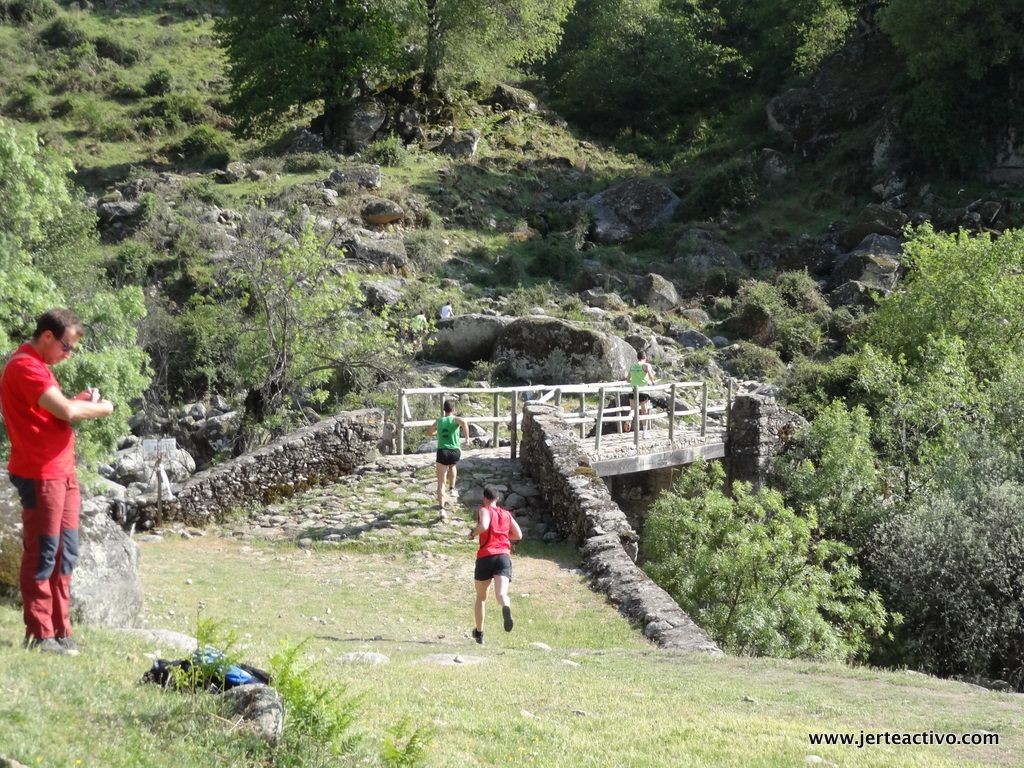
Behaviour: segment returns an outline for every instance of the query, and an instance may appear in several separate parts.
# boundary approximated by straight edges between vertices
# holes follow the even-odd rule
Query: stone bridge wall
[[[527,403],[524,407],[521,461],[536,483],[551,514],[560,528],[582,550],[584,570],[591,576],[595,588],[605,593],[623,614],[642,625],[645,636],[665,648],[721,654],[720,648],[690,618],[665,591],[656,585],[635,563],[639,538],[622,511],[614,502],[606,486],[590,466],[589,458],[556,408],[552,406]]]
[[[274,498],[287,496],[313,486],[331,482],[362,464],[375,458],[385,419],[382,410],[369,409],[342,413],[291,433],[259,449],[194,475],[184,484],[173,502],[164,501],[163,520],[177,520],[191,524],[203,524],[222,519],[229,510],[250,504],[262,504]],[[158,516],[155,497],[140,508],[136,527],[148,528]]]

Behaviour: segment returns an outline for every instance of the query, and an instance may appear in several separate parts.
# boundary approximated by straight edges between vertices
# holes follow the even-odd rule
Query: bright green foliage
[[[966,497],[946,490],[923,497],[913,509],[882,526],[869,551],[875,575],[886,594],[889,607],[902,613],[906,621],[897,635],[897,650],[903,654],[903,661],[938,675],[966,673],[1007,680],[1019,688],[1024,686],[1024,599],[1020,593],[1024,577],[1024,518],[1020,513],[1024,498],[1024,486],[1010,482],[972,490]]]
[[[910,365],[904,360],[887,357],[871,347],[864,348],[853,397],[864,404],[873,416],[872,438],[881,456],[893,468],[892,489],[906,502],[933,479],[939,462],[959,449],[959,435],[970,422],[984,418],[985,402],[967,363],[968,352],[962,341],[948,338],[936,339],[928,338],[918,353],[917,365]]]
[[[904,245],[904,262],[908,268],[907,278],[870,317],[866,331],[855,339],[869,344],[893,357],[903,356],[915,367],[922,362],[927,337],[944,335],[962,340],[968,366],[979,381],[996,375],[1007,356],[1018,357],[1024,352],[1024,231],[1012,230],[993,240],[987,234],[972,236],[964,232],[949,235],[936,232],[926,223]]]
[[[838,399],[820,411],[807,428],[797,435],[785,453],[776,463],[775,470],[788,501],[806,516],[816,515],[823,535],[857,545],[864,544],[871,527],[881,515],[881,484],[870,439],[871,421],[865,409],[860,406],[849,409]]]
[[[128,432],[129,402],[141,395],[148,383],[148,359],[136,343],[136,326],[145,313],[141,289],[135,288],[107,291],[92,261],[95,250],[94,216],[85,212],[66,176],[70,165],[41,151],[33,135],[21,136],[0,122],[0,264],[0,354],[6,355],[14,346],[31,338],[37,316],[54,306],[71,305],[88,328],[81,352],[54,368],[64,391],[72,396],[88,386],[98,387],[116,406],[113,416],[79,426],[78,453],[89,462],[113,448],[118,438]]]
[[[149,358],[136,341],[136,328],[146,314],[142,290],[133,286],[110,292],[100,292],[76,302],[75,309],[86,325],[87,334],[80,345],[84,350],[54,368],[65,393],[77,393],[89,386],[98,387],[103,395],[114,403],[114,414],[104,419],[83,422],[78,428],[78,453],[87,463],[99,460],[116,445],[119,438],[131,432],[128,422],[133,410],[129,404],[145,391],[150,381]]]
[[[574,0],[498,0],[482,3],[471,0],[379,0],[378,4],[387,10],[400,27],[404,53],[402,69],[406,74],[422,71],[425,88],[429,91],[437,84],[448,86],[464,85],[471,81],[487,85],[506,78],[520,67],[538,62],[553,50],[561,36],[562,26]]]
[[[784,359],[790,360],[799,355],[813,354],[821,349],[824,342],[824,329],[831,311],[813,279],[805,273],[781,273],[772,283],[756,280],[747,280],[741,286],[734,304],[735,317],[730,320],[730,326],[760,345],[777,349]]]
[[[294,109],[322,99],[328,128],[336,128],[345,111],[369,82],[389,72],[397,52],[397,30],[385,10],[354,0],[307,0],[297,3],[290,0],[226,0],[226,15],[217,20],[217,29],[228,56],[233,109],[245,130],[259,130],[273,125]]]
[[[399,339],[401,328],[390,324],[387,315],[362,310],[364,299],[355,272],[338,270],[344,254],[319,240],[307,226],[292,236],[283,231],[268,211],[254,211],[248,217],[239,243],[225,263],[221,276],[223,309],[207,305],[215,355],[217,348],[236,350],[236,364],[246,386],[260,390],[264,414],[274,414],[308,396],[321,403],[332,393],[372,388],[380,379],[396,377],[405,359],[411,358],[411,343]]]
[[[4,179],[0,187],[0,235],[9,247],[23,251],[38,245],[44,239],[49,227],[59,220],[67,209],[75,203],[66,176],[72,169],[71,163],[41,150],[34,134],[19,134],[10,126],[0,120],[0,178]]]
[[[347,695],[344,687],[322,676],[311,666],[301,667],[299,655],[303,644],[280,650],[271,658],[269,671],[275,688],[284,701],[287,717],[282,744],[278,751],[276,764],[284,766],[319,766],[336,765],[339,758],[352,753],[358,742],[352,731],[355,721],[357,701]]]
[[[385,766],[389,768],[414,768],[424,763],[427,751],[433,739],[433,732],[429,729],[422,727],[414,729],[407,719],[398,723],[390,729],[381,751],[381,758]]]
[[[721,492],[724,470],[718,464],[693,466],[654,503],[645,527],[643,543],[646,571],[705,629],[731,653],[826,659],[848,659],[867,652],[870,637],[881,633],[888,617],[877,594],[861,588],[859,569],[850,562],[851,548],[839,542],[814,537],[817,521],[813,513],[803,516],[786,507],[779,493],[770,489],[754,493],[747,484],[735,483],[733,499]]]

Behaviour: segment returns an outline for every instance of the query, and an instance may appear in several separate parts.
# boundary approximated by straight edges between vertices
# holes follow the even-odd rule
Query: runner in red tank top
[[[477,512],[477,524],[469,535],[470,539],[478,536],[480,545],[478,550],[474,577],[475,581],[476,597],[474,609],[475,627],[472,634],[477,643],[483,644],[483,625],[488,586],[493,582],[495,594],[502,607],[503,625],[506,632],[511,632],[513,625],[508,590],[512,574],[512,567],[510,555],[512,542],[521,540],[522,534],[520,527],[510,512],[498,505],[498,492],[489,486],[484,489],[484,504]]]

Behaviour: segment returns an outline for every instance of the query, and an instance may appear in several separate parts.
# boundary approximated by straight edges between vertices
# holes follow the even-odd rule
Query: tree
[[[1024,71],[1024,40],[1019,32],[1024,28],[1024,8],[1020,3],[991,0],[892,0],[879,13],[881,27],[904,58],[915,84],[909,92],[902,124],[907,147],[931,172],[963,173],[994,157],[993,144],[1008,127],[1019,124],[1022,116],[1017,95],[1019,78]]]
[[[870,637],[881,633],[888,618],[878,594],[862,589],[859,569],[849,561],[852,550],[843,543],[813,536],[818,523],[812,512],[803,517],[784,505],[780,493],[768,489],[753,493],[747,484],[735,483],[733,499],[720,490],[725,471],[717,464],[697,464],[685,471],[675,485],[656,500],[645,526],[643,545],[644,569],[718,642],[733,653],[825,659],[847,659],[867,652]]]
[[[490,84],[509,76],[517,67],[537,62],[553,51],[561,37],[563,24],[575,0],[494,0],[485,4],[472,0],[382,0],[385,6],[393,9],[394,17],[401,26],[406,73],[422,72],[424,90],[430,93],[439,85],[461,85],[471,81]]]
[[[398,50],[397,29],[383,8],[372,4],[351,0],[226,0],[224,16],[217,20],[217,30],[228,57],[232,110],[239,117],[241,129],[251,132],[267,128],[280,120],[292,110],[322,100],[325,126],[329,140],[333,140],[356,98],[367,91],[374,79],[385,76],[395,62]]]
[[[567,24],[566,40],[549,69],[559,106],[570,115],[608,136],[624,130],[648,135],[674,131],[690,111],[697,111],[724,94],[729,78],[743,68],[736,51],[713,40],[713,34],[723,21],[715,12],[697,3],[672,3],[659,0],[588,0],[578,3]]]
[[[116,405],[112,417],[83,425],[79,430],[78,451],[88,462],[96,460],[115,446],[118,438],[128,432],[129,404],[145,390],[148,382],[148,359],[136,342],[136,326],[145,313],[141,289],[128,287],[114,292],[101,284],[92,261],[95,251],[95,216],[84,209],[79,192],[68,182],[69,162],[44,151],[32,133],[20,134],[0,120],[0,244],[0,355],[5,355],[34,331],[34,319],[51,307],[72,304],[88,330],[77,354],[54,370],[65,392],[77,392],[88,386],[96,386]]]
[[[1012,481],[973,489],[962,495],[942,488],[921,498],[914,507],[881,527],[868,550],[873,572],[886,596],[888,606],[904,615],[904,624],[897,633],[897,661],[940,675],[966,673],[1007,680],[1019,689],[1024,688],[1024,523],[1019,511],[1024,500],[1024,486]]]
[[[865,544],[872,527],[881,515],[880,503],[881,485],[876,466],[876,458],[871,443],[871,420],[862,405],[849,409],[838,399],[824,408],[776,462],[775,471],[787,499],[805,516],[815,515],[824,536],[847,542],[858,549]]]
[[[865,330],[854,338],[855,345],[869,344],[893,358],[902,356],[914,368],[923,361],[928,337],[948,337],[962,340],[968,366],[978,381],[995,378],[1008,357],[1019,358],[1024,349],[1024,231],[1011,229],[995,240],[987,234],[973,236],[963,231],[956,234],[939,233],[926,223],[905,243],[903,261],[907,268],[907,279],[871,314]]]
[[[382,380],[397,378],[412,351],[410,344],[399,340],[403,329],[385,314],[375,314],[364,308],[365,299],[355,272],[344,270],[342,251],[317,237],[304,222],[289,222],[266,210],[250,211],[242,225],[240,241],[222,265],[220,294],[215,298],[222,309],[213,313],[222,350],[229,346],[245,384],[256,393],[250,409],[260,418],[286,416],[303,403],[319,404],[350,389],[370,389]]]

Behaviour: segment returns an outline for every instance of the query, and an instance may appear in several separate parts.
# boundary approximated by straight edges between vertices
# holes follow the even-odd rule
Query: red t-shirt
[[[489,529],[479,534],[480,546],[477,553],[477,559],[484,557],[501,554],[511,553],[511,541],[509,535],[511,528],[511,515],[509,511],[499,506],[495,505],[490,507],[484,507],[490,514]]]
[[[24,344],[14,354],[5,367],[0,382],[0,407],[7,433],[11,443],[11,454],[8,469],[11,474],[32,479],[57,479],[75,475],[74,433],[69,423],[55,416],[39,405],[39,398],[51,387],[59,385],[50,368],[30,344]]]

